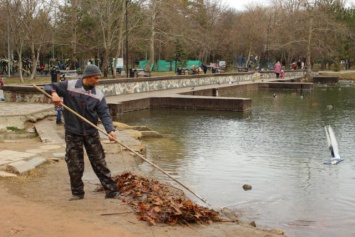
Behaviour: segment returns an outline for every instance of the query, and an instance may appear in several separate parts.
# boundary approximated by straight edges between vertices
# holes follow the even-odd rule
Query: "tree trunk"
[[[72,17],[72,25],[73,23],[71,42],[72,54],[71,59],[71,63],[69,66],[71,70],[76,69],[75,67],[75,63],[77,59],[77,30],[78,26],[77,25],[78,13],[77,13],[79,8],[78,7],[78,1],[76,0],[72,3],[74,9]]]
[[[23,73],[22,58],[22,50],[17,50],[18,58],[19,56],[18,61],[18,69],[21,83],[22,82],[24,82]]]
[[[154,0],[152,4],[153,4],[152,9],[152,13],[151,20],[152,18],[151,25],[151,30],[150,45],[149,49],[150,47],[149,59],[147,64],[145,68],[146,71],[150,71],[154,62],[155,54],[155,46],[154,48],[155,40],[155,36],[156,34],[155,27],[157,15],[158,1],[160,0]]]
[[[117,47],[117,51],[115,57],[116,60],[113,63],[113,78],[116,78],[117,76],[116,68],[117,64],[117,59],[121,56],[123,59],[122,46],[123,40],[123,24],[125,20],[125,17],[126,6],[127,5],[123,4],[124,8],[123,6],[122,9],[120,21],[119,25],[121,25],[122,27],[120,27],[119,32]]]
[[[37,60],[35,51],[35,47],[32,43],[31,45],[31,73],[30,80],[32,80],[36,78],[37,68]]]
[[[103,74],[104,78],[107,78],[108,76],[108,50],[106,47],[103,54],[102,65]]]

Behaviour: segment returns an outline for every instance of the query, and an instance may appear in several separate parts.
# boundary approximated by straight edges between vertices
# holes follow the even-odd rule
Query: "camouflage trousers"
[[[66,146],[66,150],[65,161],[66,161],[70,178],[71,188],[72,194],[78,196],[82,196],[85,194],[84,189],[84,184],[82,180],[84,169],[84,154],[83,147],[85,147],[86,152],[94,172],[100,181],[107,195],[118,192],[118,187],[116,183],[112,180],[110,171],[107,167],[105,159],[105,155],[100,139],[99,134],[85,136],[73,134],[66,132],[65,136]]]

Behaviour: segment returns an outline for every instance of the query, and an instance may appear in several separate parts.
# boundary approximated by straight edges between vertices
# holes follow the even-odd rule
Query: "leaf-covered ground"
[[[181,192],[174,192],[166,185],[160,183],[152,179],[149,179],[127,172],[112,178],[117,182],[123,201],[125,202],[133,208],[137,214],[139,219],[146,221],[151,225],[154,225],[158,223],[176,224],[181,223],[209,223],[213,221],[220,221],[219,213],[215,211],[194,203],[190,200]]]

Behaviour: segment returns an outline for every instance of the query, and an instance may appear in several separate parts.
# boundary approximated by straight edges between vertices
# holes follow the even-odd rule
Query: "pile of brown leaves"
[[[114,177],[117,182],[121,194],[124,198],[124,201],[134,208],[139,217],[138,218],[147,222],[152,225],[159,223],[175,224],[182,223],[208,223],[214,221],[219,221],[218,212],[195,204],[190,200],[184,196],[183,192],[178,194],[159,182],[152,179],[147,179],[128,172]]]

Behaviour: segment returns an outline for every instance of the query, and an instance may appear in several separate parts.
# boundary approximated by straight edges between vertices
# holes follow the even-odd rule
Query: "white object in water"
[[[330,104],[331,105],[327,105],[327,109],[331,110],[335,107],[334,106]],[[328,124],[328,126],[329,126],[329,125]]]
[[[326,135],[329,149],[332,157],[329,162],[326,162],[326,164],[330,164],[335,165],[344,160],[342,159],[341,159],[339,154],[338,145],[334,132],[331,126],[329,125],[327,126],[325,126]]]

